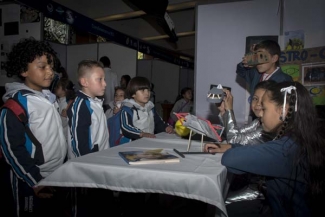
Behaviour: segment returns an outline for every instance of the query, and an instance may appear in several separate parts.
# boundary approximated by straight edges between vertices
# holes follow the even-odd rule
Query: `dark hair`
[[[75,97],[75,91],[73,82],[72,82],[67,78],[60,78],[56,86],[56,88],[62,87],[62,88],[66,93],[66,98],[67,100],[74,99]]]
[[[110,67],[111,66],[111,62],[109,58],[106,56],[102,56],[104,57],[101,57],[99,61],[103,64],[104,67]]]
[[[259,49],[264,49],[270,53],[272,55],[270,56],[278,55],[278,59],[276,63],[275,62],[276,66],[279,66],[280,64],[280,62],[279,62],[281,54],[281,50],[279,45],[276,41],[270,40],[265,40],[257,44],[254,48],[255,51]]]
[[[324,195],[325,183],[325,142],[319,129],[316,110],[313,104],[313,102],[306,88],[298,82],[281,82],[269,87],[265,94],[268,94],[269,98],[278,105],[282,107],[284,100],[284,93],[280,89],[291,86],[295,86],[296,90],[292,90],[290,95],[288,92],[286,101],[289,107],[285,119],[279,129],[281,129],[278,133],[278,139],[284,135],[289,135],[298,144],[297,153],[295,161],[295,165],[301,165],[306,166],[305,171],[309,186],[308,192],[310,193],[311,198],[317,198],[321,195]],[[297,95],[297,111],[295,112],[296,93]]]
[[[57,73],[61,74],[61,78],[68,78],[69,77],[65,68],[61,66],[61,67],[58,68]]]
[[[95,67],[98,67],[103,68],[103,64],[102,63],[95,60],[82,60],[78,65],[78,78],[85,76],[85,75],[89,69],[91,69]]]
[[[52,64],[56,58],[56,53],[49,44],[48,42],[40,41],[36,40],[33,38],[29,38],[27,39],[23,39],[13,47],[11,52],[7,55],[7,61],[4,68],[7,72],[8,77],[11,77],[12,75],[16,75],[23,80],[26,79],[20,74],[28,70],[28,64],[33,62],[37,58],[46,55],[48,64]]]
[[[123,78],[126,82],[126,84],[125,88],[126,88],[131,79],[131,77],[129,75],[125,74],[126,75],[122,75],[121,78],[122,80]]]
[[[115,87],[114,96],[115,94],[117,91],[117,90],[121,90],[124,91],[125,94],[126,90],[126,89],[120,86],[116,86],[118,87]]]
[[[193,92],[192,88],[188,87],[186,87],[182,89],[180,93],[176,98],[175,103],[179,100],[182,99],[184,94],[189,90],[191,90]]]
[[[254,89],[254,92],[259,89],[263,89],[267,90],[270,86],[274,85],[278,82],[271,80],[264,80],[266,81],[262,81],[258,83],[257,83]]]
[[[150,92],[150,82],[147,78],[143,77],[141,77],[137,76],[137,77],[132,78],[129,83],[127,87],[126,92],[127,98],[132,98],[132,94],[133,95],[139,90],[143,90],[148,89]]]

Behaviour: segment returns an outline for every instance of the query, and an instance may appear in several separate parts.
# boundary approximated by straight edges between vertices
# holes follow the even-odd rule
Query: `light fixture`
[[[223,98],[224,98],[225,94],[223,90],[223,88],[221,84],[220,84],[217,86],[212,87],[212,90],[211,88],[207,95],[207,101],[211,103],[218,103],[222,102]]]

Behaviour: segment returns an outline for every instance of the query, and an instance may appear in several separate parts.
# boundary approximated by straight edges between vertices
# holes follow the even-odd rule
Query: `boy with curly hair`
[[[3,101],[12,98],[20,103],[26,112],[28,119],[30,129],[40,144],[34,144],[33,140],[28,135],[24,125],[10,109],[2,108],[0,116],[0,138],[1,148],[5,161],[0,163],[7,163],[7,170],[2,172],[6,174],[5,178],[10,185],[13,197],[14,216],[62,216],[59,208],[54,202],[56,196],[52,188],[37,185],[42,179],[46,177],[63,164],[67,151],[67,146],[62,127],[60,116],[57,110],[57,103],[50,97],[52,93],[48,90],[53,78],[53,61],[55,53],[48,43],[31,38],[24,39],[14,46],[8,56],[8,60],[5,67],[6,71],[21,78],[23,82],[21,83],[17,82],[5,84],[6,92],[3,97]]]

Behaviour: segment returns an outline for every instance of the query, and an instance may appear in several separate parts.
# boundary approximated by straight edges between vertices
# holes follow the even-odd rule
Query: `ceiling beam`
[[[99,22],[118,21],[116,20],[128,19],[132,18],[139,17],[146,14],[144,11],[140,10],[139,11],[135,11],[119,14],[112,15],[93,19]],[[197,3],[197,1],[189,1],[191,2],[187,2],[178,4],[168,5],[167,9],[165,10],[168,12],[172,12],[189,9],[194,8]]]
[[[159,35],[157,36],[146,37],[142,38],[142,40],[147,41],[158,40],[168,38],[170,37],[167,35]],[[188,36],[195,35],[195,31],[192,31],[188,32],[184,32],[175,34],[179,37],[183,37]]]

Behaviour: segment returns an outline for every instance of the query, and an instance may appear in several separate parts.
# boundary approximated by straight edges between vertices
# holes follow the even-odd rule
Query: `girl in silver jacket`
[[[261,100],[262,97],[265,92],[267,87],[276,83],[276,82],[269,80],[263,81],[257,84],[254,91],[254,94],[251,100],[251,108],[256,117],[251,123],[244,126],[240,128],[237,125],[235,117],[233,110],[233,96],[229,90],[225,89],[226,96],[221,104],[219,104],[219,117],[221,124],[225,127],[224,132],[226,134],[227,142],[230,143],[239,143],[243,145],[254,145],[263,143],[270,140],[269,135],[262,133],[262,128],[260,124]]]
[[[225,127],[224,132],[226,134],[227,142],[230,143],[239,143],[243,145],[255,145],[264,143],[273,139],[270,134],[266,134],[266,133],[262,131],[262,127],[260,122],[261,104],[261,100],[265,92],[268,87],[275,84],[275,81],[267,80],[268,81],[263,81],[257,84],[254,91],[254,94],[251,100],[251,109],[256,117],[251,123],[244,126],[240,128],[237,125],[235,117],[233,110],[233,97],[229,90],[224,89],[226,96],[221,104],[218,104],[219,113],[219,117],[221,124]],[[239,190],[229,193],[226,199],[225,203],[228,204],[245,200],[263,199],[264,197],[258,189],[257,187],[261,182],[259,177],[255,177],[237,176],[236,179],[232,181],[232,185],[240,185],[241,187],[244,182],[244,186]]]

